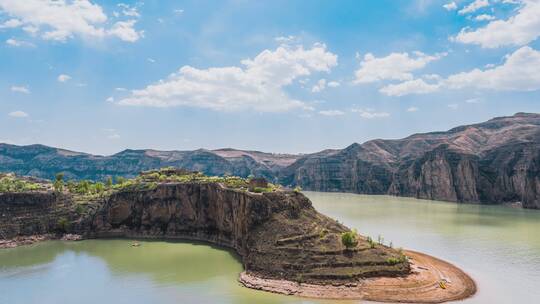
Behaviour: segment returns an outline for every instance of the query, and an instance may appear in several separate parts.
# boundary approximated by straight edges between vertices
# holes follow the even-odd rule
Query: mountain
[[[521,202],[524,208],[540,209],[540,114],[518,113],[512,116],[495,118],[483,123],[457,127],[448,131],[417,134],[398,140],[373,140],[361,144],[355,143],[342,150],[325,150],[317,153],[301,155],[278,154],[230,149],[183,151],[128,150],[109,156],[98,156],[38,145],[22,146],[0,144],[0,170],[51,179],[58,172],[64,172],[67,178],[100,180],[110,176],[136,176],[140,171],[167,166],[172,166],[201,171],[208,175],[222,175],[227,174],[243,176],[256,175],[290,186],[300,186],[307,190],[324,191],[335,191],[372,194],[386,194],[457,202],[492,203]]]
[[[246,177],[250,175],[261,176],[273,181],[277,177],[279,170],[293,163],[300,157],[296,155],[276,154],[253,151],[244,151],[231,149],[183,151],[130,150],[126,150],[110,156],[99,156],[39,145],[20,146],[4,144],[0,144],[0,172],[13,172],[19,175],[25,175],[51,179],[59,172],[63,172],[67,179],[80,179],[103,180],[109,176],[117,176],[132,177],[145,170],[169,166],[179,167],[191,170],[203,172],[208,175],[234,175]]]
[[[457,127],[446,132],[437,132],[413,135],[399,140],[374,140],[361,144],[354,144],[342,150],[304,156],[280,172],[280,179],[284,184],[300,185],[305,189],[320,191],[339,191],[372,194],[385,194],[459,202],[476,202],[489,203],[522,202],[524,208],[540,209],[540,114],[517,113],[513,116],[495,118],[483,123]]]

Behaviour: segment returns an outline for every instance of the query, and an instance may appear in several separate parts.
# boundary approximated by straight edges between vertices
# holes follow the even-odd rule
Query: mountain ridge
[[[308,154],[285,154],[227,148],[213,150],[201,149],[190,151],[162,151],[151,149],[127,149],[108,156],[95,155],[36,144],[25,146],[0,144],[0,171],[52,179],[57,172],[64,172],[67,179],[104,179],[109,176],[122,176],[133,177],[141,171],[167,166],[181,167],[211,175],[261,176],[288,186],[300,186],[307,190],[348,192],[371,194],[387,194],[459,202],[482,203],[504,203],[521,201],[525,208],[540,209],[540,114],[519,112],[511,116],[496,117],[484,122],[455,127],[447,131],[417,133],[401,139],[372,139],[361,144],[354,143],[342,149],[330,149]]]

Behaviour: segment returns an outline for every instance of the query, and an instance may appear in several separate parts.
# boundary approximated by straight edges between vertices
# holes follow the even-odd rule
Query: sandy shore
[[[245,287],[277,293],[313,298],[336,299],[358,299],[382,302],[411,303],[440,303],[468,298],[476,293],[476,284],[466,273],[449,263],[428,255],[412,251],[404,251],[410,259],[413,273],[405,277],[391,278],[377,278],[363,279],[353,283],[339,286],[304,284],[283,280],[263,279],[245,272],[241,273],[239,280]]]

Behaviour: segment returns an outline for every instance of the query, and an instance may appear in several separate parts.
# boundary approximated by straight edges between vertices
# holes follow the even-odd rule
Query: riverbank
[[[465,299],[474,295],[477,290],[474,280],[460,269],[449,263],[428,255],[412,251],[404,251],[410,260],[412,272],[407,276],[391,278],[386,277],[363,279],[343,285],[320,285],[299,283],[290,281],[260,278],[245,272],[240,275],[239,281],[248,288],[283,294],[312,298],[331,299],[356,299],[383,302],[414,303],[440,303]]]

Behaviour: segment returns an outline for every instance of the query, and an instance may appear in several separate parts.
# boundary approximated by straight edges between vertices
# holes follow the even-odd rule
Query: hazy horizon
[[[419,132],[413,133],[401,138],[375,138],[369,139],[363,142],[354,142],[342,147],[329,147],[315,151],[299,152],[266,151],[249,148],[227,147],[223,147],[211,148],[201,147],[193,149],[186,149],[182,150],[176,149],[167,149],[163,150],[150,147],[140,147],[136,148],[130,147],[126,147],[123,149],[112,153],[106,154],[95,153],[86,151],[67,148],[59,146],[53,146],[37,142],[21,145],[0,141],[0,144],[6,144],[18,146],[23,146],[40,145],[79,153],[90,154],[97,156],[111,156],[127,150],[152,150],[164,152],[181,151],[191,151],[200,149],[205,150],[212,151],[229,149],[247,151],[268,153],[277,154],[282,154],[299,155],[316,153],[325,150],[343,149],[355,144],[362,144],[374,140],[399,140],[413,135],[447,131],[460,126],[455,126],[445,130],[434,130],[426,132]],[[480,121],[465,125],[477,124],[475,123],[481,123]],[[518,112],[513,114],[514,115],[523,112]],[[506,116],[512,116],[511,114]],[[492,119],[497,117],[493,117]]]

